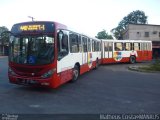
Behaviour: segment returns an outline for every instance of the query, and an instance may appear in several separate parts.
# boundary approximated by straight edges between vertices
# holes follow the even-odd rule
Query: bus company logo
[[[88,65],[90,69],[92,65],[92,53],[88,53]]]
[[[114,55],[113,56],[115,61],[120,61],[122,58],[122,52],[114,52]]]

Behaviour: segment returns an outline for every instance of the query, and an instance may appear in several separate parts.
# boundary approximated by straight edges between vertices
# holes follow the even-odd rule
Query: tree
[[[4,26],[3,26],[1,27],[0,28],[0,41],[2,48],[1,46],[1,50],[0,53],[1,51],[3,55],[4,53],[4,46],[9,43],[9,39],[8,28]]]
[[[98,32],[96,38],[101,39],[113,39],[113,37],[107,33],[106,34],[106,30],[101,30],[103,31]]]
[[[117,27],[112,29],[111,31],[117,39],[122,39],[122,34],[124,30],[125,30],[129,23],[130,24],[146,24],[147,22],[147,17],[143,11],[137,10],[135,11],[134,11],[129,14],[123,18],[124,19],[120,21]]]

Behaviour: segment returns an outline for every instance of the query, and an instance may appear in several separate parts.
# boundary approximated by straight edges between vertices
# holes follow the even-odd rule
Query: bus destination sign
[[[15,34],[26,34],[37,33],[41,32],[45,33],[43,32],[48,33],[53,33],[55,29],[54,22],[28,22],[24,23],[20,23],[13,25],[13,26],[11,30],[12,33]]]
[[[19,29],[22,31],[35,31],[33,30],[38,31],[44,31],[45,29],[45,25],[41,24],[34,24],[30,25],[23,25],[19,26]]]

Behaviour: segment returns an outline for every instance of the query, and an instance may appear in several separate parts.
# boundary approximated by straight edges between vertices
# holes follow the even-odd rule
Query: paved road
[[[11,84],[8,82],[7,73],[7,58],[0,58],[0,113],[61,113],[73,113],[71,114],[80,113],[113,113],[160,113],[160,73],[143,73],[135,72],[127,70],[127,67],[131,64],[117,64],[101,66],[97,70],[93,70],[81,76],[80,76],[79,80],[75,83],[68,83],[64,85],[57,89],[49,89],[39,88],[27,87]],[[137,63],[138,65],[143,63]]]

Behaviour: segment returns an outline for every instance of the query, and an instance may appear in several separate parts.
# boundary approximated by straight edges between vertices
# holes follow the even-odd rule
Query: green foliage
[[[10,42],[9,41],[9,35],[8,28],[4,26],[3,26],[1,27],[0,28],[0,39],[2,44]]]
[[[8,29],[7,27],[3,26],[1,27],[0,28],[0,40],[2,44],[2,45],[9,42],[9,34],[7,33]]]
[[[122,39],[122,34],[124,30],[125,30],[129,23],[130,24],[146,24],[147,22],[147,17],[143,11],[137,10],[135,11],[134,11],[129,14],[123,18],[124,19],[120,21],[117,27],[112,29],[111,31],[117,39]]]
[[[160,60],[156,60],[155,63],[152,64],[147,66],[141,67],[139,69],[150,72],[156,71],[160,71]]]
[[[0,26],[0,34],[6,31],[8,31],[8,28],[4,26]]]
[[[152,67],[151,68],[155,70],[156,71],[160,71],[160,60],[156,60],[154,64],[150,66]]]
[[[103,30],[99,32],[98,31],[96,38],[101,39],[112,39],[114,38],[105,31],[107,30]]]
[[[9,43],[9,35],[11,34],[8,34],[9,32],[7,27],[3,26],[1,27],[0,28],[0,42],[2,46],[0,50],[0,54],[2,54],[3,56],[4,52],[4,46]]]

